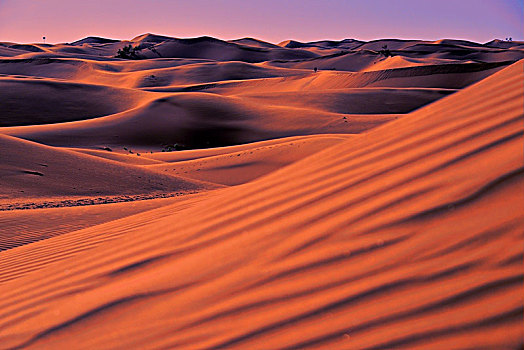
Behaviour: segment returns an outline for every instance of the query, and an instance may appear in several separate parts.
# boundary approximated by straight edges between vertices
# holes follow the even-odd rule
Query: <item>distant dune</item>
[[[0,349],[519,349],[523,347],[524,217],[524,43],[494,40],[484,44],[452,39],[433,41],[385,39],[367,42],[354,39],[301,42],[290,40],[275,44],[248,37],[229,41],[208,37],[182,39],[146,33],[126,41],[91,36],[71,43],[37,44],[0,43],[0,344]]]

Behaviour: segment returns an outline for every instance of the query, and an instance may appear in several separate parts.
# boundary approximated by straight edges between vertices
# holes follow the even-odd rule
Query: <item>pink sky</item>
[[[48,42],[69,42],[88,36],[98,36],[120,39],[128,39],[147,32],[178,37],[191,37],[205,35],[226,39],[245,37],[254,37],[276,43],[288,39],[304,41],[351,38],[366,40],[381,38],[405,38],[434,40],[444,38],[464,39],[483,42],[496,38],[503,39],[511,36],[515,40],[523,40],[524,12],[522,0],[367,0],[363,1],[345,0],[314,1],[310,0],[277,0],[258,1],[240,0],[202,0],[180,1],[156,0],[96,0],[82,1],[60,0],[0,0],[0,41],[27,42],[40,42],[45,34]]]

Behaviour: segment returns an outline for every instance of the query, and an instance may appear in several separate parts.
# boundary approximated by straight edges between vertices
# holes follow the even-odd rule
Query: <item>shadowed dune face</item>
[[[130,147],[143,151],[159,151],[164,144],[180,144],[187,148],[203,148],[224,146],[290,136],[332,133],[358,133],[398,117],[398,114],[348,114],[331,112],[335,107],[327,106],[325,111],[314,108],[297,108],[293,106],[282,106],[282,99],[275,98],[260,104],[260,99],[243,98],[198,92],[185,93],[161,94],[165,96],[145,103],[141,107],[121,113],[100,118],[61,125],[49,125],[5,128],[0,130],[7,134],[50,145],[99,148],[106,146],[114,148]],[[437,92],[433,98],[442,96]],[[362,111],[362,107],[353,107]],[[411,103],[410,107],[419,105]]]
[[[516,349],[522,347],[524,227],[524,168],[523,43],[494,41],[484,44],[455,40],[423,41],[407,40],[284,42],[277,45],[250,38],[227,41],[206,37],[183,40],[148,33],[125,42],[92,36],[69,44],[55,45],[0,43],[0,348],[99,349],[407,349]],[[128,44],[137,48],[133,59],[113,57]]]
[[[3,109],[0,115],[0,126],[4,127],[9,126],[48,124],[95,118],[120,112],[133,107],[141,94],[138,92],[95,85],[90,85],[40,79],[22,78],[0,79],[0,88],[3,92],[0,96],[0,103]]]

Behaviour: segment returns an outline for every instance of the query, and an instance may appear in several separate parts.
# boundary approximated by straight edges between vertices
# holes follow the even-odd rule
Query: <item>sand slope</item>
[[[162,173],[166,173],[223,185],[237,185],[249,182],[259,177],[277,170],[292,163],[344,141],[348,138],[336,135],[316,135],[308,136],[278,139],[270,143],[266,141],[235,147],[224,147],[224,153],[204,155],[204,152],[184,151],[174,157],[186,157],[194,159],[176,161],[168,156],[162,159],[171,158],[168,163],[147,165],[147,169],[153,170]],[[159,158],[155,153],[152,157]],[[208,151],[217,150],[216,148]]]
[[[174,192],[190,192],[208,188],[208,185],[172,176],[158,174],[138,167],[79,153],[37,144],[3,135],[0,135],[0,147],[2,154],[0,161],[0,209],[12,202],[38,200],[36,201],[48,200],[54,197],[62,199],[73,199],[77,197],[88,197],[117,196]]]
[[[248,184],[214,191],[208,198],[184,208],[164,207],[131,217],[0,252],[0,326],[0,342],[3,348],[179,348],[188,349],[221,348],[255,349],[350,348],[384,349],[395,348],[522,348],[522,285],[523,229],[524,225],[523,124],[522,61],[476,84],[394,121],[302,160]]]
[[[96,85],[78,84],[48,79],[29,79],[25,78],[13,79],[0,78],[0,91],[1,89],[0,102],[4,108],[0,116],[0,127],[24,125],[47,124],[94,118],[116,113],[135,107],[140,97],[145,94],[138,91],[110,88],[103,86]]]
[[[24,245],[84,228],[89,227],[167,205],[198,194],[177,196],[147,200],[140,200],[93,205],[73,206],[64,206],[52,208],[47,208],[23,210],[6,210],[0,211],[0,224],[2,228],[0,236],[0,251]]]

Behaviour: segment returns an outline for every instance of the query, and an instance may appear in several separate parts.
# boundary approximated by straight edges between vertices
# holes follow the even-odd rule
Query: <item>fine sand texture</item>
[[[51,45],[0,43],[0,119],[0,349],[522,349],[524,314],[524,43],[495,40],[484,44],[458,40],[423,41],[386,39],[367,42],[357,40],[268,43],[251,37],[228,41],[207,37],[184,39],[145,34],[125,42],[92,36],[75,42]],[[134,57],[118,58],[114,55],[127,44],[137,48]]]

